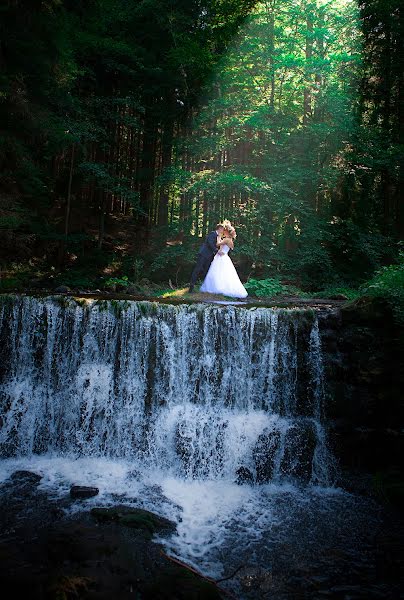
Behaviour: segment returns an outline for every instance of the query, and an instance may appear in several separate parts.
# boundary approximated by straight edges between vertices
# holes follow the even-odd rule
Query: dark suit
[[[190,288],[193,288],[199,276],[204,278],[216,253],[218,249],[216,245],[218,235],[216,231],[211,231],[206,237],[205,241],[201,247],[198,254],[197,261],[192,273],[190,283]]]

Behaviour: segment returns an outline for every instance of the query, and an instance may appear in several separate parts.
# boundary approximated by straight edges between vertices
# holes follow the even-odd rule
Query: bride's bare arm
[[[225,244],[229,246],[229,248],[234,249],[234,243],[232,239],[233,238],[227,237],[222,240],[223,244]]]

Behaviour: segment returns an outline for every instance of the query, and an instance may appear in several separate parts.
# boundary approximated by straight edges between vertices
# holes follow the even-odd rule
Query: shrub
[[[270,278],[258,280],[252,278],[244,285],[250,295],[253,295],[258,297],[269,296],[273,296],[281,294],[285,294],[289,292],[289,288],[280,281],[279,278]]]
[[[108,278],[105,282],[104,287],[108,288],[114,286],[128,287],[130,283],[127,276],[124,276],[120,277],[112,277]]]
[[[360,289],[363,295],[373,297],[384,297],[392,306],[394,314],[398,322],[404,325],[404,252],[401,251],[398,264],[390,265],[382,268],[377,271],[371,280],[362,285]]]

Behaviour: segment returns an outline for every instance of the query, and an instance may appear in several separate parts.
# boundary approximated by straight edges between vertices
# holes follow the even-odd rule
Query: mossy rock
[[[101,522],[117,522],[122,525],[135,529],[140,529],[148,532],[152,534],[158,531],[164,530],[172,532],[176,530],[176,525],[172,522],[147,510],[122,506],[108,508],[92,508],[91,515]]]
[[[11,306],[15,304],[19,297],[13,294],[10,294],[0,293],[0,305],[7,306]]]
[[[150,533],[150,534],[154,534],[156,530],[156,526],[153,518],[148,515],[136,514],[129,514],[122,517],[119,522],[123,525],[135,529],[142,529]]]
[[[392,312],[391,307],[387,301],[384,298],[363,296],[344,306],[341,310],[345,322],[352,321],[356,324],[360,322],[373,323],[379,321],[392,320]]]

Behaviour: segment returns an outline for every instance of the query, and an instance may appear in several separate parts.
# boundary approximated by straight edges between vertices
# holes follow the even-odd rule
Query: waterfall
[[[55,297],[4,297],[1,303],[0,322],[1,358],[0,415],[0,452],[3,457],[46,455],[54,456],[126,458],[142,469],[161,468],[183,479],[224,479],[234,481],[241,468],[259,483],[288,481],[328,486],[332,480],[333,460],[328,448],[324,419],[324,391],[321,340],[315,311],[204,305],[167,305],[149,302],[95,301]]]

